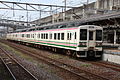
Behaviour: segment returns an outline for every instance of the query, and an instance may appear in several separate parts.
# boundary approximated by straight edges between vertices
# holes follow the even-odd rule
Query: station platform
[[[112,49],[110,48],[114,49],[118,49],[120,46],[120,44],[116,44],[108,43],[103,43],[103,48],[106,49]]]
[[[106,61],[112,62],[115,63],[120,64],[120,49],[104,49],[103,54],[103,60]]]

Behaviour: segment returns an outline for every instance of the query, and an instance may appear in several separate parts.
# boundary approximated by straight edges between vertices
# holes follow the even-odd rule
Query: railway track
[[[103,61],[99,61],[95,62],[88,62],[95,65],[101,66],[112,69],[112,70],[119,71],[120,73],[120,65],[117,65]]]
[[[92,72],[86,71],[84,70],[73,66],[60,61],[47,57],[38,53],[32,51],[28,49],[24,49],[24,47],[21,47],[16,44],[8,42],[8,45],[22,52],[32,56],[40,60],[41,60],[50,65],[52,65],[63,70],[64,71],[71,73],[71,75],[77,76],[79,78],[77,79],[88,80],[110,80],[102,76],[96,74],[90,73]]]
[[[14,80],[14,77],[9,70],[9,69],[6,65],[3,59],[0,57],[0,79],[5,80],[9,80],[7,79],[12,80]]]
[[[15,76],[14,75],[10,69],[7,64],[7,62],[5,62],[5,58],[0,57],[1,62],[2,60],[3,65],[5,65],[5,67],[10,74],[11,75],[11,79],[16,80]]]
[[[2,52],[0,55],[1,55],[1,59],[4,64],[5,65],[12,76],[13,80],[29,80],[27,79],[32,80],[39,80],[33,75],[31,74],[33,73],[31,73],[25,68],[16,60],[10,55],[7,51],[0,47],[0,49]]]
[[[120,65],[118,64],[116,64],[104,61],[91,61],[80,59],[78,60],[80,61],[93,64],[94,65],[100,66],[104,67],[109,68],[115,71],[120,72]]]

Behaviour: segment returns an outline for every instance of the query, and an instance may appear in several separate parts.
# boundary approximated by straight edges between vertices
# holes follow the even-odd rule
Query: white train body
[[[93,25],[83,25],[78,27],[60,28],[54,29],[34,30],[38,28],[34,28],[30,30],[32,31],[19,32],[13,33],[8,33],[7,35],[7,39],[12,40],[18,41],[22,42],[35,44],[42,45],[49,47],[58,49],[58,48],[62,50],[66,50],[67,53],[69,54],[69,53],[73,55],[76,55],[78,57],[90,57],[88,56],[101,57],[102,55],[102,31],[103,31],[102,27]]]

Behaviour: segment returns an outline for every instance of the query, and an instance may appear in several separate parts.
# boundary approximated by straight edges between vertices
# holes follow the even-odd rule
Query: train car
[[[28,45],[33,45],[40,48],[47,49],[54,51],[54,52],[61,51],[67,54],[68,55],[72,55],[78,57],[93,57],[97,58],[102,56],[102,36],[103,28],[99,26],[91,25],[78,25],[71,23],[67,23],[63,24],[58,24],[45,26],[39,27],[30,28],[26,29],[22,29],[17,31],[13,33],[8,33],[7,35],[7,39],[15,41],[21,42]]]

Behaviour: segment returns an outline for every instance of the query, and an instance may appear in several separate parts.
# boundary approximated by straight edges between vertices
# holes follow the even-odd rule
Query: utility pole
[[[87,6],[89,4],[89,0],[87,0]]]
[[[89,5],[89,0],[87,0],[87,5],[86,3],[87,7],[87,10],[89,10],[89,6],[88,3]]]
[[[66,0],[64,0],[65,7],[64,11],[66,11],[66,4],[67,4]]]
[[[85,4],[83,4],[83,17],[84,19],[86,15],[85,14],[86,9],[89,10],[89,5],[88,7],[89,1],[90,0],[87,0],[87,3]]]
[[[27,28],[28,26],[28,8],[26,3],[26,8],[27,14],[26,12],[27,22]]]
[[[62,1],[64,2],[64,8],[63,19],[64,22],[66,15],[65,11],[66,13],[66,10],[67,0]]]
[[[83,4],[83,19],[85,16],[85,4]]]

